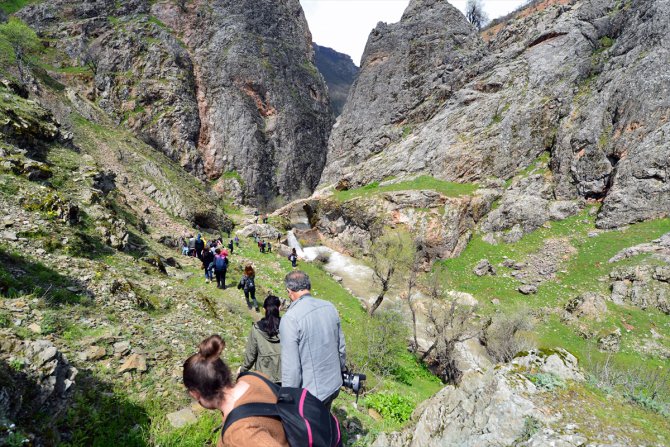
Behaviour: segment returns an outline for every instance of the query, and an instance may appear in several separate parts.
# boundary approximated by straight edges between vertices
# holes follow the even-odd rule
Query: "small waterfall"
[[[287,233],[287,242],[289,247],[296,250],[297,255],[302,258],[304,258],[305,254],[300,243],[299,242],[292,230]]]

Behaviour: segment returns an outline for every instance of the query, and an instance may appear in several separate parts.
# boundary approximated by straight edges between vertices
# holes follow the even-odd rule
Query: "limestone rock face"
[[[227,172],[236,171],[244,181],[246,200],[259,205],[270,205],[276,197],[291,198],[309,195],[317,185],[326,159],[327,142],[332,122],[326,85],[315,65],[310,31],[298,0],[281,1],[221,0],[210,2],[200,1],[188,2],[184,9],[168,1],[154,3],[151,12],[182,36],[193,60],[197,104],[200,120],[198,144],[207,177],[216,178]]]
[[[563,218],[575,211],[568,201],[579,199],[604,200],[597,222],[600,228],[613,228],[637,221],[664,216],[670,212],[667,175],[670,146],[668,120],[670,100],[668,71],[663,68],[670,62],[670,50],[664,37],[670,32],[670,4],[659,0],[644,0],[620,6],[616,0],[590,0],[553,5],[539,13],[522,15],[507,22],[486,44],[468,28],[464,18],[444,1],[412,1],[399,24],[381,24],[371,33],[358,79],[330,138],[328,163],[322,179],[323,186],[345,179],[354,187],[387,177],[421,173],[457,182],[478,182],[491,177],[508,180],[521,173],[544,153],[549,153],[549,171],[539,189],[527,189],[528,184],[515,185],[503,196],[501,210],[485,222],[491,232],[512,229],[517,236],[547,220]],[[512,206],[521,200],[529,212]],[[436,18],[441,18],[439,31],[434,27]]]
[[[493,197],[484,193],[472,196],[454,197],[447,197],[437,192],[428,190],[391,192],[353,199],[342,203],[331,199],[324,199],[319,202],[316,214],[316,227],[322,236],[337,246],[349,252],[369,253],[372,238],[381,231],[383,225],[405,225],[421,242],[421,249],[427,261],[450,258],[459,255],[467,244],[477,223],[490,208]],[[385,216],[385,220],[378,217]]]
[[[341,117],[335,125],[329,145],[328,163],[321,179],[322,183],[333,183],[359,163],[366,161],[402,140],[405,126],[423,122],[437,111],[442,102],[462,86],[467,78],[466,68],[484,54],[484,46],[477,36],[475,30],[465,19],[460,12],[445,0],[412,0],[399,23],[393,24],[379,23],[371,33],[362,60],[361,71],[352,88]],[[358,185],[371,177],[382,178],[386,176],[383,172],[372,172],[367,164],[363,171],[353,175]],[[419,160],[410,160],[409,169],[415,170]],[[388,166],[378,166],[383,170],[388,170]]]
[[[340,53],[330,48],[324,47],[314,44],[315,64],[324,78],[328,87],[331,104],[331,108],[334,116],[339,116],[342,112],[343,108],[348,96],[350,89],[358,74],[359,70],[349,55]]]
[[[267,206],[278,197],[290,198],[311,193],[318,182],[325,161],[327,141],[332,122],[326,85],[314,64],[311,35],[298,0],[261,2],[220,0],[186,2],[182,7],[171,1],[151,2],[147,0],[82,2],[73,0],[57,0],[29,6],[20,11],[20,17],[71,57],[71,63],[90,70],[91,81],[79,83],[79,92],[155,148],[181,164],[186,170],[201,178],[216,179],[233,170],[243,180],[245,200]]]

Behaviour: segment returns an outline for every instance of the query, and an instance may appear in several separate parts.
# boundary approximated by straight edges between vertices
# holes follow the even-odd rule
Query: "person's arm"
[[[296,388],[302,386],[302,372],[299,351],[299,332],[296,322],[290,317],[285,316],[281,319],[279,331],[280,333],[281,355],[282,386]]]
[[[346,349],[344,335],[341,327],[341,323],[338,316],[337,324],[339,336],[339,355],[340,359],[341,371],[345,371],[346,367]]]
[[[246,346],[245,352],[245,356],[244,361],[241,367],[240,372],[244,372],[248,371],[253,367],[256,362],[258,354],[258,345],[257,341],[255,337],[255,329],[252,327],[251,333],[249,335]]]

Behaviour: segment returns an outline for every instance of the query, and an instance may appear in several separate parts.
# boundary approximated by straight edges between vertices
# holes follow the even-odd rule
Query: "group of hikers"
[[[217,445],[241,447],[284,447],[296,445],[342,445],[337,419],[330,414],[330,408],[342,385],[346,358],[345,342],[337,309],[329,302],[314,298],[311,294],[311,282],[307,274],[297,269],[286,275],[284,283],[290,303],[283,317],[280,317],[281,299],[271,294],[264,301],[265,316],[252,326],[246,345],[244,360],[236,379],[220,356],[226,344],[219,335],[212,335],[201,342],[197,353],[188,358],[184,364],[183,381],[190,395],[205,408],[221,411],[223,419],[223,429]],[[248,273],[245,268],[245,277],[253,279],[253,268]]]

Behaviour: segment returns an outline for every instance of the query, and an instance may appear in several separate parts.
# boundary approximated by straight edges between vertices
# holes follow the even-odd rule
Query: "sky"
[[[355,64],[359,65],[370,31],[381,21],[389,23],[398,22],[410,0],[300,0],[312,33],[313,41],[322,46],[329,47],[351,56]],[[483,0],[485,10],[491,20],[504,15],[512,11],[522,4],[525,0]],[[463,11],[467,0],[450,0],[451,4]]]

